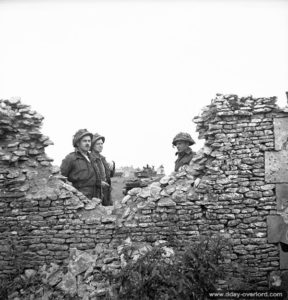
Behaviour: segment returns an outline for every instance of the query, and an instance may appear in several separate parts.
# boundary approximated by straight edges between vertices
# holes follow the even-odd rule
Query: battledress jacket
[[[101,198],[101,180],[99,171],[93,163],[89,154],[88,153],[89,160],[90,158],[91,163],[77,150],[71,153],[66,156],[62,162],[60,169],[63,176],[67,177],[74,187],[84,194],[88,198],[90,199],[94,197]]]
[[[185,151],[183,152],[178,152],[174,155],[178,155],[178,157],[176,161],[175,162],[175,171],[178,171],[180,167],[184,165],[188,165],[192,159],[195,153],[195,151],[194,153],[190,147]]]
[[[99,153],[91,152],[91,157],[92,161],[98,165],[98,169],[100,169],[100,165],[98,164],[102,163],[99,161],[101,160],[105,170],[106,181],[110,186],[111,184],[111,177],[113,177],[115,172],[115,163],[113,170],[110,170],[108,163],[105,157]]]
[[[101,179],[105,181],[109,184],[109,187],[102,187],[102,202],[103,206],[112,205],[111,192],[111,177],[113,177],[115,172],[115,164],[113,164],[113,170],[110,170],[110,169],[105,157],[99,153],[93,152],[92,150],[91,154],[91,158],[93,162],[94,165],[95,163],[97,167],[100,172],[100,176],[106,177]],[[104,168],[104,174],[101,175],[101,170],[103,166]]]

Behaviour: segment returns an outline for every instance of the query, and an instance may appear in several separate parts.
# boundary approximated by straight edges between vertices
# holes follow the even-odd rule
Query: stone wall
[[[82,250],[92,249],[99,247],[114,249],[128,237],[133,241],[154,243],[158,240],[172,238],[190,240],[202,235],[221,234],[230,240],[232,245],[231,251],[227,253],[225,263],[228,267],[239,260],[244,260],[255,283],[259,286],[268,286],[268,275],[281,269],[285,270],[286,252],[279,245],[286,242],[282,233],[275,239],[275,232],[284,231],[287,222],[285,192],[288,168],[284,168],[286,151],[287,133],[281,138],[274,132],[281,132],[284,125],[288,127],[288,114],[276,106],[276,97],[268,98],[239,97],[235,95],[217,95],[198,117],[194,118],[200,138],[205,138],[205,145],[196,155],[190,165],[143,189],[137,188],[130,190],[123,199],[117,199],[113,207],[103,207],[97,199],[89,200],[70,185],[59,173],[59,168],[51,165],[52,160],[47,157],[44,150],[52,142],[39,131],[43,117],[32,111],[29,106],[22,104],[19,99],[0,100],[0,278],[15,273],[18,267],[25,268],[35,268],[51,261],[60,263],[68,257],[71,248]],[[282,178],[280,187],[278,175]],[[276,200],[276,193],[281,200]]]

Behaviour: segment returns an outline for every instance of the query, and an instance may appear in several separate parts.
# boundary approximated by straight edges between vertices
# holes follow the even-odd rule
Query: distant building
[[[163,164],[162,166],[161,164],[157,170],[157,175],[165,175],[165,172]]]

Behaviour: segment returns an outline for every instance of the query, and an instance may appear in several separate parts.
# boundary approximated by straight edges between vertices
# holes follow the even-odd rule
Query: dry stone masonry
[[[64,282],[76,282],[76,277],[87,270],[78,265],[72,267],[70,257],[77,254],[86,262],[101,252],[101,265],[117,270],[121,267],[121,262],[119,248],[127,238],[133,242],[153,245],[159,241],[171,238],[182,240],[195,240],[201,235],[211,236],[219,233],[228,239],[232,245],[231,250],[227,252],[225,262],[228,270],[235,262],[243,261],[253,280],[259,287],[268,287],[270,276],[285,278],[288,267],[288,202],[287,198],[288,184],[288,111],[277,106],[275,97],[265,98],[242,97],[218,94],[198,117],[194,118],[200,138],[205,139],[205,145],[193,159],[190,165],[144,188],[134,188],[122,199],[117,199],[113,207],[103,207],[98,199],[89,200],[69,184],[59,173],[59,168],[51,164],[52,160],[45,155],[45,147],[51,144],[50,139],[40,133],[42,117],[18,99],[0,100],[0,279],[16,272],[17,268],[28,269],[35,269],[45,264],[54,263],[54,269],[49,274],[56,274],[60,264],[64,262],[70,265],[68,273],[55,279],[59,289],[68,289]],[[82,293],[73,285],[77,294]]]

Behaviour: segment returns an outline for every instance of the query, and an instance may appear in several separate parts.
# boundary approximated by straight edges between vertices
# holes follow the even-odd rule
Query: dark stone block
[[[282,270],[284,269],[288,269],[288,245],[281,243],[279,244],[280,256],[280,269]]]

